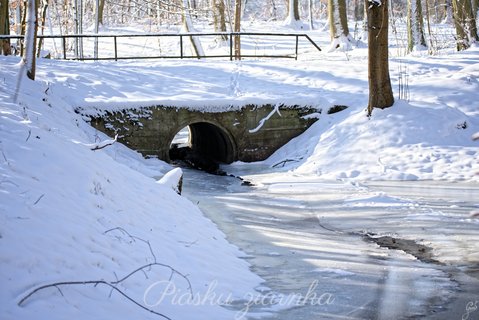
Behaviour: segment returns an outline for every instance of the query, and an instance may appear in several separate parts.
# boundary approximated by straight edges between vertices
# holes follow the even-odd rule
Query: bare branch
[[[119,134],[116,134],[114,139],[112,140],[106,140],[92,146],[91,145],[91,150],[94,151],[102,149],[108,146],[113,144],[117,141],[118,135]]]
[[[147,244],[149,248],[151,255],[153,256],[154,262],[157,262],[157,259],[153,251],[150,243],[149,242],[149,241],[143,239],[132,235],[123,228],[119,227],[118,227],[107,230],[103,233],[106,234],[116,230],[120,231],[130,237],[133,241],[138,240],[143,242]]]
[[[104,285],[111,288],[112,290],[117,292],[125,298],[139,307],[149,312],[162,317],[166,319],[173,320],[167,316],[163,314],[146,307],[126,294],[121,290],[119,289],[113,284],[103,280],[95,280],[93,281],[76,281],[58,282],[41,286],[33,290],[24,297],[18,302],[18,306],[22,306],[25,302],[27,300],[33,295],[39,291],[49,288],[54,287],[58,289],[60,286],[79,285],[86,285],[93,284],[95,287],[99,285]],[[59,292],[63,295],[63,293]]]
[[[176,274],[183,278],[187,282],[189,291],[192,297],[193,296],[193,292],[191,283],[186,275],[180,272],[174,268],[166,264],[156,262],[156,258],[149,242],[138,237],[132,235],[127,231],[119,226],[105,231],[104,234],[117,230],[130,237],[134,241],[139,240],[145,242],[148,246],[152,255],[155,260],[155,262],[144,265],[134,270],[125,276],[119,279],[116,273],[114,273],[116,281],[95,280],[79,281],[67,281],[51,283],[37,287],[26,294],[17,304],[21,306],[31,297],[39,291],[53,287],[59,290],[60,293],[63,297],[63,293],[60,289],[61,286],[82,285],[92,285],[95,287],[102,285],[109,287],[111,290],[108,297],[111,297],[113,291],[116,291],[128,300],[144,310],[170,320],[172,319],[161,313],[155,311],[145,306],[129,296],[116,286],[120,284],[132,276],[139,272],[143,272],[148,279],[146,269],[152,269],[152,267],[157,266],[169,269],[171,273],[169,278],[170,282],[174,275]]]

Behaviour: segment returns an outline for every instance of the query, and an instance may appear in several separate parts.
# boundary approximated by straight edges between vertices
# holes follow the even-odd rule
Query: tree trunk
[[[235,11],[234,28],[234,32],[240,32],[241,30],[241,0],[236,0],[235,5]],[[239,35],[234,36],[234,50],[235,60],[241,60],[241,40]]]
[[[365,18],[364,1],[358,0],[354,0],[354,15],[355,21],[358,21],[365,20]]]
[[[211,4],[213,11],[213,18],[214,28],[215,32],[226,32],[226,26],[225,9],[225,5],[224,0],[211,0]],[[219,41],[224,41],[228,40],[228,39],[227,35],[223,35],[219,37],[218,38]]]
[[[313,12],[313,0],[309,0],[308,2],[309,14],[308,12],[310,30],[312,30],[314,29]]]
[[[9,16],[9,1],[7,0],[0,0],[0,34],[3,35],[9,35],[10,33]],[[10,55],[11,53],[10,40],[6,39],[5,39],[0,42],[0,54],[6,55]]]
[[[389,73],[388,58],[388,0],[381,0],[383,1],[374,0],[370,2],[367,0],[365,4],[368,8],[367,12],[368,18],[368,27],[369,31],[368,40],[368,72],[369,92],[368,115],[370,116],[374,108],[386,108],[394,105],[394,100]]]
[[[452,0],[453,8],[453,16],[455,24],[456,29],[457,41],[457,51],[468,49],[474,42],[479,41],[479,37],[477,33],[477,27],[476,23],[472,9],[471,0]]]
[[[99,6],[99,10],[98,21],[100,25],[103,25],[104,23],[104,14],[105,0],[100,0]]]
[[[424,32],[424,28],[422,8],[421,0],[407,0],[407,24],[408,46],[408,52],[411,52],[415,50],[419,50],[427,48]]]
[[[183,0],[183,27],[186,32],[194,32],[193,24],[189,10],[190,8],[189,1],[187,0]],[[200,41],[198,37],[190,36],[190,40],[194,53],[196,57],[200,58],[205,55],[204,54],[202,46]]]
[[[331,45],[329,51],[332,51],[341,47],[342,49],[347,50],[351,49],[350,43],[352,39],[350,35],[347,20],[346,0],[328,0],[328,16],[330,28]]]
[[[290,21],[300,21],[299,4],[299,0],[288,0],[288,15],[290,19]]]
[[[44,31],[46,23],[46,16],[48,8],[48,0],[42,0],[41,19],[41,25],[40,27],[42,36],[44,33]],[[38,44],[37,57],[40,57],[43,43],[43,39],[38,40]]]
[[[38,20],[37,19],[37,5],[36,0],[28,0],[27,5],[26,21],[25,42],[25,48],[23,58],[23,62],[26,68],[26,74],[29,79],[35,80],[36,58],[35,51],[36,47],[37,33]]]

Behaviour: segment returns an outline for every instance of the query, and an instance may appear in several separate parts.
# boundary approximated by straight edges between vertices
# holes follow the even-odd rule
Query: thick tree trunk
[[[288,14],[290,21],[299,21],[300,19],[299,4],[299,0],[288,0]]]
[[[408,46],[408,52],[411,52],[415,50],[419,50],[427,48],[424,32],[424,28],[422,8],[421,0],[407,0],[407,24]]]
[[[347,50],[351,49],[350,43],[352,39],[350,35],[347,20],[346,0],[328,0],[328,16],[330,28],[331,45],[329,51],[332,51],[341,47],[342,49]]]
[[[26,21],[25,42],[25,48],[23,57],[23,61],[26,68],[26,76],[32,80],[36,79],[35,78],[36,64],[36,57],[35,53],[37,36],[37,28],[38,24],[37,15],[37,5],[36,0],[28,0],[27,5]]]
[[[0,0],[0,34],[3,35],[9,35],[10,33],[9,16],[9,1],[7,0]],[[11,53],[10,40],[6,39],[0,41],[0,54],[6,55],[10,55]]]
[[[369,31],[368,40],[368,72],[369,92],[368,115],[371,115],[374,108],[386,108],[394,105],[394,100],[389,73],[388,58],[388,0],[384,0],[380,1],[376,0],[370,1],[366,0],[368,20],[368,27]]]
[[[287,3],[287,15],[284,24],[291,27],[295,29],[302,29],[303,26],[301,22],[299,6],[299,0],[288,0]]]
[[[452,0],[453,10],[453,16],[455,24],[456,29],[457,41],[457,51],[468,49],[474,42],[479,41],[479,37],[477,31],[477,27],[476,23],[475,16],[472,9],[471,0]]]
[[[225,9],[225,5],[224,0],[211,0],[211,3],[213,11],[213,18],[214,28],[215,32],[226,32],[226,26]],[[225,41],[229,38],[225,35],[221,35],[218,40],[221,41]]]

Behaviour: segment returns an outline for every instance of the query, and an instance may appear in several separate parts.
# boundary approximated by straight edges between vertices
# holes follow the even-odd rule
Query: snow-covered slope
[[[232,312],[216,305],[230,295],[241,298],[262,280],[250,272],[247,263],[237,257],[242,253],[227,243],[223,235],[191,202],[179,196],[167,185],[157,183],[152,176],[160,176],[171,169],[167,164],[154,159],[146,160],[118,143],[93,152],[91,145],[108,138],[90,128],[60,96],[61,90],[52,89],[46,78],[40,75],[35,83],[24,78],[15,103],[16,75],[20,67],[11,65],[14,58],[1,58],[0,125],[0,276],[0,319],[146,319],[159,317],[142,309],[106,285],[68,285],[44,289],[34,294],[19,306],[19,301],[37,287],[57,282],[104,280],[110,282],[120,279],[136,269],[149,264],[153,265],[138,272],[115,286],[131,298],[154,311],[178,319],[212,319],[212,314],[231,319]],[[198,303],[186,302],[190,283],[192,294],[204,299],[208,290],[224,298]]]

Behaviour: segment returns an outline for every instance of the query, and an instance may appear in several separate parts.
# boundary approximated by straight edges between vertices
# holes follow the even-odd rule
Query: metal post
[[[299,35],[296,35],[296,39],[295,54],[295,60],[299,59],[298,58],[298,53],[299,39]]]
[[[66,40],[65,36],[62,36],[62,40],[63,54],[64,60],[68,59],[67,58],[66,53]]]
[[[114,48],[115,60],[116,62],[118,57],[117,52],[117,38],[118,37],[114,36]]]
[[[184,36],[180,35],[180,58],[183,59],[183,37]]]

